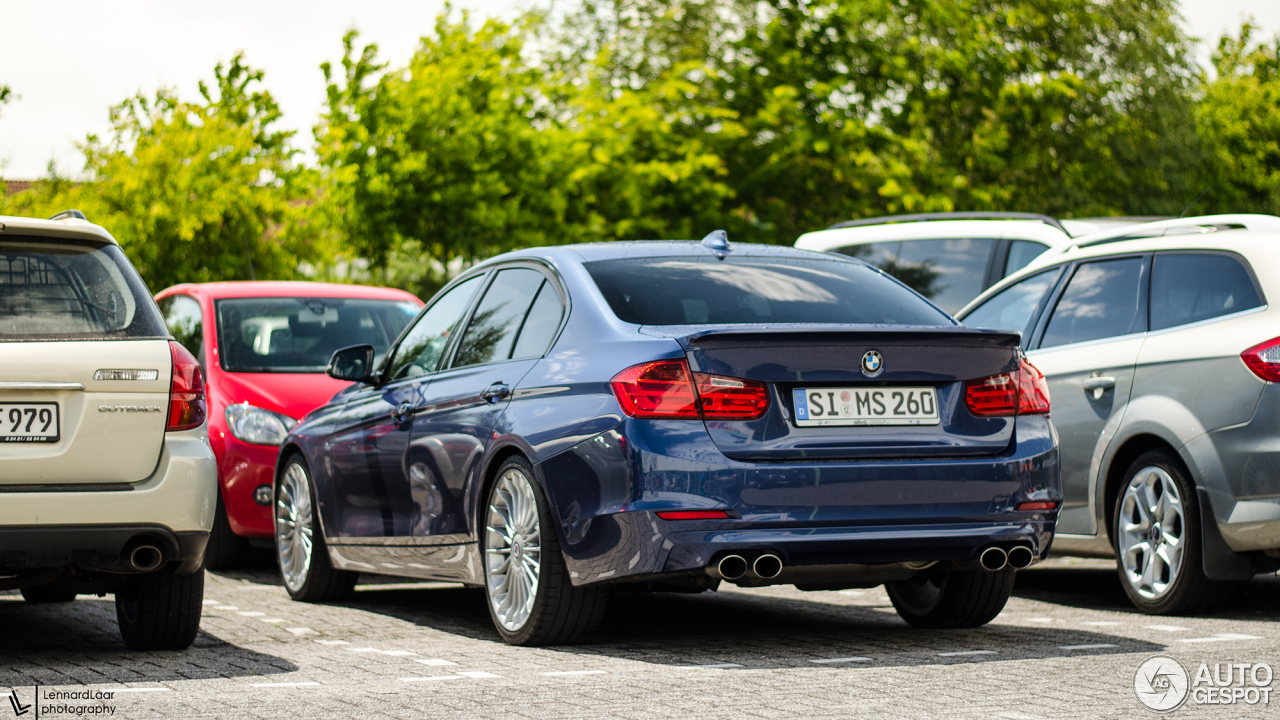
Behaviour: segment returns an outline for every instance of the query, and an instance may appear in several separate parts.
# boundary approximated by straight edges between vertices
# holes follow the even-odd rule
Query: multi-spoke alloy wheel
[[[1178,577],[1183,562],[1186,528],[1184,505],[1177,484],[1165,469],[1155,466],[1146,466],[1133,475],[1124,492],[1118,520],[1118,548],[1125,577],[1134,591],[1144,598],[1156,599],[1165,595]]]
[[[1196,614],[1215,609],[1229,599],[1235,587],[1233,583],[1210,578],[1206,572],[1201,497],[1184,465],[1174,453],[1162,450],[1151,450],[1140,455],[1131,462],[1114,500],[1113,534],[1117,555],[1117,568],[1125,592],[1136,607],[1146,613],[1166,615]],[[1214,523],[1213,513],[1204,508],[1203,518]]]
[[[528,478],[519,467],[508,467],[497,480],[491,493],[486,523],[485,566],[489,599],[497,622],[509,632],[519,631],[528,621],[535,604],[542,570],[541,529],[537,499]]]
[[[299,592],[307,579],[313,551],[313,516],[310,486],[306,472],[300,464],[291,462],[281,479],[275,507],[275,522],[276,544],[280,567],[286,587],[293,592]]]
[[[275,497],[275,541],[281,574],[287,591],[293,599],[314,602],[332,600],[345,594],[354,587],[357,573],[335,569],[331,562],[317,515],[311,477],[301,456],[294,456],[278,479]]]

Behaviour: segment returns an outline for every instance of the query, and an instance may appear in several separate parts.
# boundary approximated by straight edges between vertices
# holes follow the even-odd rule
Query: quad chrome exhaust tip
[[[1035,558],[1033,551],[1028,547],[1024,545],[1018,545],[1007,551],[1007,562],[1008,566],[1016,570],[1020,570],[1029,566],[1034,562]]]
[[[759,556],[752,565],[752,570],[755,575],[763,579],[772,579],[777,577],[781,574],[783,567],[783,563],[780,557],[773,554],[770,553]]]
[[[985,570],[993,572],[1004,569],[1008,563],[1008,555],[1005,550],[999,547],[989,547],[981,553],[979,559],[980,563]]]
[[[716,569],[721,578],[731,581],[740,579],[747,574],[748,567],[748,563],[742,556],[730,554],[724,557],[717,563]]]

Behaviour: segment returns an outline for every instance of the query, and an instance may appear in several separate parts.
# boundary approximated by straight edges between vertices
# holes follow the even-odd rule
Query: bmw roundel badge
[[[883,370],[883,360],[881,354],[876,351],[872,350],[865,353],[862,358],[861,363],[862,371],[869,376],[878,376]]]

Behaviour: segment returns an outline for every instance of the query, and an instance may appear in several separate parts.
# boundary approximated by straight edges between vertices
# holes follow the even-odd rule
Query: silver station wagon
[[[1064,502],[1052,551],[1060,555],[1115,557],[1124,589],[1138,609],[1155,614],[1187,614],[1211,610],[1224,602],[1239,582],[1280,567],[1280,311],[1268,302],[1280,296],[1280,232],[1241,228],[1280,227],[1279,218],[1237,216],[1167,221],[1047,253],[977,298],[956,316],[970,327],[1021,330],[1024,351],[1048,379],[1060,449]]]

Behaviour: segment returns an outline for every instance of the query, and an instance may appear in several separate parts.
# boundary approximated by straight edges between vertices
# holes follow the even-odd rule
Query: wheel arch
[[[1108,542],[1114,550],[1116,541],[1112,531],[1115,518],[1115,502],[1121,488],[1127,470],[1134,461],[1143,454],[1150,451],[1160,451],[1166,453],[1176,460],[1194,484],[1198,484],[1186,461],[1170,441],[1162,436],[1149,432],[1143,432],[1128,437],[1117,447],[1108,464],[1103,483],[1101,499],[1101,511],[1103,528]]]

